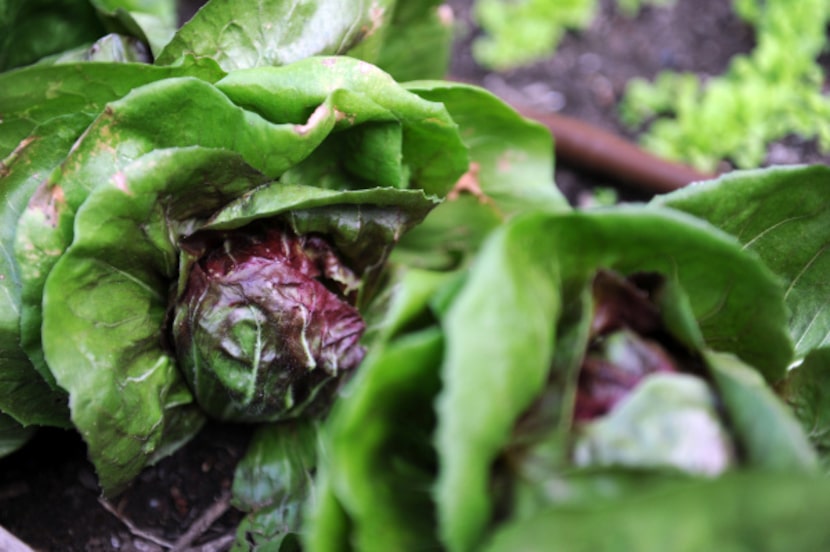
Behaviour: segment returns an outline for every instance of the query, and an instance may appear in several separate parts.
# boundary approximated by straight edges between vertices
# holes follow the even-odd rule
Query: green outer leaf
[[[552,355],[555,324],[560,308],[557,280],[546,244],[519,224],[504,226],[486,242],[464,287],[446,315],[443,324],[447,342],[444,360],[444,386],[436,405],[439,420],[436,437],[440,460],[439,476],[435,488],[441,538],[451,551],[468,550],[475,546],[491,515],[489,478],[492,461],[508,439],[516,419],[543,387]]]
[[[654,200],[653,204],[681,210],[705,220],[734,236],[749,250],[758,255],[772,271],[782,279],[786,288],[786,303],[790,311],[789,328],[794,341],[797,356],[804,357],[811,349],[830,344],[830,283],[826,276],[830,271],[830,257],[827,246],[830,241],[830,166],[782,167],[764,170],[735,172],[716,180],[700,183]]]
[[[10,415],[22,424],[70,426],[65,393],[55,390],[54,379],[48,369],[40,373],[34,367],[20,344],[20,323],[21,295],[18,268],[12,253],[18,219],[42,174],[58,163],[75,138],[77,123],[83,124],[86,116],[80,115],[73,117],[59,117],[41,125],[34,134],[0,164],[3,175],[0,181],[0,274],[0,348],[3,352],[0,362],[0,410]]]
[[[128,164],[92,192],[75,218],[75,238],[72,245],[55,265],[45,285],[43,300],[43,342],[45,358],[58,383],[69,392],[72,421],[83,436],[105,492],[114,495],[156,455],[190,436],[197,428],[202,416],[176,367],[175,358],[163,348],[162,333],[168,306],[168,295],[178,268],[176,239],[192,225],[187,221],[206,217],[218,207],[261,182],[265,177],[249,168],[238,154],[222,150],[199,148],[178,148],[154,151]]]
[[[87,63],[79,62],[56,66],[38,65],[0,74],[0,112],[3,116],[0,122],[0,156],[4,157],[13,151],[28,135],[45,136],[34,129],[58,118],[70,123],[76,138],[104,108],[107,103],[121,98],[134,89],[148,83],[167,78],[189,75],[212,81],[218,80],[224,74],[209,64],[197,65],[191,59],[182,65],[174,67],[158,67],[136,63]]]
[[[783,394],[820,456],[826,473],[830,464],[830,406],[830,359],[830,347],[812,350],[806,357],[801,365],[792,370],[787,380]]]
[[[375,349],[365,361],[347,391],[349,400],[337,402],[327,427],[326,471],[329,482],[353,527],[352,544],[357,550],[416,550],[437,548],[434,514],[429,488],[434,476],[435,453],[430,440],[430,429],[435,423],[432,401],[438,390],[443,338],[440,328],[432,327],[405,336]]]
[[[428,194],[444,196],[467,167],[467,149],[459,135],[458,127],[444,106],[439,103],[426,101],[402,88],[387,74],[365,62],[345,57],[319,57],[303,60],[286,67],[265,67],[232,73],[218,83],[217,87],[238,105],[258,113],[270,121],[304,122],[311,112],[309,106],[320,104],[336,90],[348,90],[358,93],[339,96],[340,104],[330,106],[334,111],[325,112],[325,116],[334,116],[341,130],[370,121],[399,122],[402,134],[401,151],[404,165],[409,169],[409,187],[421,188]],[[272,101],[280,91],[285,91],[306,102]]]
[[[318,467],[314,491],[314,499],[308,503],[308,507],[304,519],[302,538],[303,548],[309,552],[350,552],[354,550],[350,543],[352,527],[349,519],[334,491],[331,484],[326,462],[322,462]]]
[[[0,458],[9,455],[17,450],[27,443],[34,433],[34,428],[26,428],[20,425],[13,419],[0,413]]]
[[[425,81],[405,84],[407,89],[428,100],[443,103],[460,129],[461,136],[470,151],[470,160],[478,169],[467,174],[481,190],[481,197],[466,193],[439,206],[424,223],[407,235],[395,254],[408,263],[418,266],[441,267],[453,266],[476,251],[487,234],[507,218],[521,212],[544,209],[555,211],[569,211],[568,203],[553,184],[553,146],[549,130],[522,117],[502,101],[483,89],[461,84]]]
[[[315,466],[317,462],[317,425],[310,421],[299,421],[286,424],[264,424],[256,431],[246,453],[237,466],[233,483],[233,505],[248,514],[237,531],[236,549],[247,550],[246,543],[253,542],[257,550],[272,549],[278,551],[283,540],[298,538],[304,505],[312,497]]]
[[[641,552],[698,552],[703,550],[785,552],[823,550],[830,539],[830,529],[825,521],[830,502],[830,484],[826,479],[795,474],[774,474],[750,471],[734,473],[712,480],[697,480],[668,483],[628,499],[586,508],[549,508],[532,517],[504,525],[483,549],[487,552],[540,552],[554,549],[560,552],[624,552],[634,550]]]
[[[523,117],[502,100],[483,88],[464,84],[439,81],[420,81],[405,84],[406,89],[429,101],[442,103],[458,126],[470,151],[470,159],[479,165],[477,179],[483,192],[497,204],[500,211],[506,215],[533,209],[569,210],[568,202],[554,184],[553,140],[548,129],[536,122]]]
[[[734,431],[735,437],[740,442],[748,466],[791,473],[799,471],[809,472],[814,471],[817,465],[816,453],[793,413],[773,392],[754,369],[730,354],[706,352],[705,358]]]
[[[55,385],[53,377],[44,364],[39,349],[30,347],[29,352],[35,359],[36,372],[20,345],[20,325],[21,293],[18,269],[12,254],[20,215],[37,186],[65,157],[71,146],[107,103],[128,93],[132,88],[146,83],[184,73],[192,73],[214,80],[222,75],[208,67],[198,68],[189,63],[182,67],[160,68],[139,64],[100,64],[79,63],[57,67],[29,67],[0,75],[0,112],[4,113],[0,126],[0,150],[9,153],[0,165],[0,245],[4,254],[0,257],[0,290],[0,349],[5,353],[0,363],[0,409],[24,424],[68,426],[69,418],[65,394],[51,390]]]
[[[157,57],[157,63],[164,65],[174,62],[183,55],[213,58],[226,71],[263,66],[285,65],[311,56],[344,53],[367,33],[382,25],[382,21],[393,2],[389,0],[260,0],[241,9],[234,0],[211,0],[185,24]]]
[[[738,354],[771,380],[781,379],[791,358],[791,342],[783,328],[786,315],[781,290],[775,277],[754,256],[746,254],[734,240],[714,228],[679,213],[652,208],[630,207],[561,215],[540,213],[518,217],[497,231],[484,246],[466,284],[444,320],[447,344],[444,366],[445,386],[438,400],[439,424],[436,438],[442,467],[436,489],[441,533],[451,550],[468,550],[475,545],[491,516],[488,482],[491,464],[509,438],[514,422],[543,387],[552,353],[554,327],[559,308],[559,294],[571,282],[585,282],[600,266],[625,273],[656,270],[677,281],[688,297],[708,345]]]

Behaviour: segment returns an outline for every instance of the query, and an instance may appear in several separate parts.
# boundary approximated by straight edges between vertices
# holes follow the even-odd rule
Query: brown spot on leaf
[[[0,162],[0,178],[6,177],[11,171],[10,165],[14,163],[26,148],[39,138],[35,136],[28,136],[21,141],[9,155],[6,159]]]
[[[481,204],[493,203],[493,199],[486,195],[482,189],[478,178],[480,170],[480,164],[472,161],[469,165],[468,171],[461,176],[447,196],[449,201],[456,200],[463,193],[470,194],[477,198]]]
[[[28,208],[30,210],[38,210],[42,212],[46,222],[53,227],[56,227],[60,212],[65,208],[66,204],[65,196],[62,188],[59,186],[46,181],[39,186],[31,198]]]

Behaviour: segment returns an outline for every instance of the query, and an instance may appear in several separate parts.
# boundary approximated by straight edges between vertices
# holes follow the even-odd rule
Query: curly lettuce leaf
[[[830,342],[830,307],[827,274],[830,269],[830,255],[827,248],[830,235],[830,169],[824,165],[804,167],[782,167],[764,170],[735,172],[715,180],[700,183],[655,199],[653,204],[683,211],[707,221],[733,236],[742,243],[744,248],[756,254],[784,282],[786,303],[791,313],[788,326],[795,344],[796,356],[803,357],[814,348],[823,346]]]
[[[770,271],[729,236],[690,217],[659,209],[632,207],[613,210],[558,215],[538,213],[521,217],[498,230],[484,247],[466,283],[444,319],[447,347],[444,363],[445,386],[438,400],[439,423],[436,437],[442,465],[436,489],[442,536],[452,550],[466,550],[476,544],[493,510],[488,486],[491,463],[510,437],[516,419],[540,392],[547,376],[555,338],[554,332],[561,301],[559,294],[575,282],[584,282],[598,268],[608,268],[625,273],[640,271],[660,272],[676,282],[686,293],[707,344],[716,349],[734,352],[771,380],[781,379],[792,356],[792,345],[785,329],[786,313],[778,281]]]
[[[245,5],[243,10],[234,0],[211,0],[184,25],[158,55],[156,62],[162,65],[171,64],[183,56],[208,57],[214,60],[226,71],[255,67],[285,65],[311,56],[343,54],[382,25],[387,13],[393,4],[392,0],[261,0]]]

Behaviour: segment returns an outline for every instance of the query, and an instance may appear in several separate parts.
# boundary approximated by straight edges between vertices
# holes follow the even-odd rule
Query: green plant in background
[[[547,56],[555,50],[565,32],[588,27],[598,8],[598,0],[478,0],[475,5],[475,18],[487,34],[473,44],[473,53],[477,61],[483,65],[497,69],[505,69],[528,63]],[[632,15],[644,4],[667,4],[672,0],[618,0],[618,4],[627,14]]]
[[[637,79],[630,84],[621,106],[621,117],[630,126],[649,125],[642,141],[647,148],[664,157],[687,162],[701,169],[712,170],[724,158],[741,168],[753,168],[763,163],[768,143],[794,133],[806,139],[816,138],[821,151],[830,151],[830,98],[823,93],[824,73],[816,61],[826,45],[826,26],[830,18],[830,4],[822,0],[736,0],[733,5],[738,14],[755,27],[757,44],[750,54],[735,57],[724,75],[702,82],[694,74],[662,73],[653,84]]]

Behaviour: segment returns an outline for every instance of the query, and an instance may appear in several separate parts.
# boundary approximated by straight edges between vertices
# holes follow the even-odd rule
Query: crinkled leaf
[[[584,282],[600,267],[627,273],[643,271],[659,272],[676,281],[686,293],[707,344],[718,349],[735,352],[773,381],[781,378],[791,358],[791,341],[783,328],[786,315],[781,290],[774,275],[754,256],[746,254],[730,236],[685,215],[653,208],[628,207],[611,210],[557,215],[541,213],[523,216],[501,228],[487,241],[466,283],[445,319],[447,350],[444,363],[445,385],[438,402],[439,421],[437,440],[442,465],[436,491],[442,535],[452,550],[465,550],[475,545],[492,514],[488,487],[491,463],[509,438],[516,418],[525,410],[544,384],[553,350],[555,323],[558,313],[561,290],[574,282]]]
[[[327,426],[325,468],[330,486],[352,526],[351,544],[358,550],[415,550],[436,547],[434,511],[430,491],[436,468],[436,456],[431,440],[431,430],[436,422],[432,403],[439,387],[439,369],[443,341],[440,329],[433,327],[405,336],[376,348],[363,364],[347,391],[349,401],[337,401]],[[322,530],[312,526],[311,533]]]
[[[222,75],[209,67],[201,68],[189,64],[174,68],[158,68],[141,64],[95,64],[79,63],[57,67],[36,66],[0,74],[0,112],[4,113],[0,127],[0,149],[7,155],[0,165],[2,234],[0,241],[6,254],[0,258],[2,296],[6,306],[1,309],[4,317],[0,338],[7,356],[0,371],[7,383],[0,385],[0,407],[25,424],[67,425],[68,419],[64,396],[49,389],[40,377],[54,386],[54,379],[43,363],[39,348],[29,348],[29,354],[36,359],[35,365],[40,373],[35,372],[20,347],[20,287],[18,269],[9,252],[13,251],[18,219],[37,186],[65,157],[71,146],[107,103],[125,95],[134,87],[182,73],[197,74],[208,80],[218,79]]]
[[[292,540],[296,543],[301,526],[305,504],[312,497],[315,467],[317,460],[317,425],[308,421],[300,421],[291,423],[262,425],[255,433],[245,455],[236,467],[233,485],[233,505],[248,514],[237,530],[237,541],[233,549],[238,550],[290,550]]]
[[[226,71],[263,66],[284,65],[313,56],[345,53],[366,35],[381,25],[393,2],[389,0],[259,0],[245,5],[243,10],[234,0],[211,0],[186,23],[157,57],[157,64],[171,64],[184,55],[213,58]]]
[[[828,456],[830,449],[830,376],[830,348],[820,348],[810,352],[801,364],[791,372],[787,380],[784,395],[803,427],[813,445],[818,452],[826,471],[830,462]]]
[[[406,88],[428,100],[443,103],[460,129],[461,135],[470,150],[470,168],[448,200],[431,214],[425,222],[404,239],[396,255],[406,263],[426,267],[451,267],[460,264],[476,250],[486,235],[507,218],[523,211],[540,209],[558,211],[569,210],[567,202],[553,184],[553,148],[550,133],[540,125],[523,118],[499,99],[483,89],[467,85],[438,82],[407,83]]]
[[[669,483],[635,495],[633,499],[597,503],[597,507],[549,508],[529,518],[505,524],[483,549],[487,552],[540,552],[554,549],[564,552],[620,552],[634,550],[641,552],[697,552],[703,550],[759,550],[778,552],[822,550],[830,539],[830,530],[824,520],[830,501],[830,485],[826,479],[795,474],[774,474],[750,471],[730,474],[711,480],[689,480]]]
[[[823,166],[807,167],[786,167],[733,173],[719,179],[694,185],[677,192],[655,199],[654,203],[684,211],[709,222],[737,238],[746,248],[759,256],[784,282],[786,289],[786,302],[790,311],[789,326],[799,358],[814,348],[830,343],[830,281],[826,276],[830,270],[830,255],[826,244],[830,241],[830,168]]]
[[[809,472],[816,468],[816,455],[799,423],[791,411],[770,389],[756,370],[742,362],[733,355],[706,351],[705,358],[716,387],[734,431],[735,439],[741,444],[746,464],[753,467],[788,472],[804,471]]]
[[[48,370],[37,371],[20,344],[20,326],[21,292],[17,265],[12,254],[18,219],[41,176],[59,162],[79,131],[75,125],[84,124],[86,116],[80,115],[52,119],[38,127],[38,133],[23,141],[20,146],[0,163],[0,251],[0,275],[0,350],[4,351],[0,359],[0,411],[7,413],[23,424],[69,426],[69,420],[66,396],[62,391],[55,390],[54,379]]]
[[[284,68],[268,67],[235,72],[218,83],[217,87],[238,105],[258,113],[270,121],[309,122],[297,128],[297,133],[309,132],[324,121],[331,120],[336,123],[330,140],[323,149],[292,169],[286,176],[293,182],[324,187],[370,187],[369,182],[404,188],[422,188],[427,194],[445,195],[467,167],[467,149],[456,123],[444,105],[423,99],[404,89],[387,74],[365,62],[345,57],[323,57],[304,60]],[[290,91],[291,102],[281,95],[279,102],[272,100],[281,90]],[[390,159],[383,152],[396,153],[397,159]],[[388,141],[400,145],[388,150]],[[329,96],[335,99],[329,104],[324,103]],[[319,105],[325,106],[311,113]]]
[[[45,56],[56,53],[81,45],[90,43],[106,33],[105,29],[88,0],[6,0],[0,7],[0,72],[32,63]]]
[[[55,266],[46,283],[43,299],[43,342],[45,358],[58,383],[69,392],[73,422],[83,436],[105,492],[109,494],[119,491],[148,461],[197,429],[202,415],[196,408],[172,357],[163,344],[162,333],[168,305],[168,296],[178,269],[177,237],[189,230],[193,220],[205,219],[217,208],[265,179],[246,165],[238,154],[222,150],[199,148],[158,149],[127,164],[93,191],[75,217],[75,241]]]
[[[33,427],[26,428],[17,423],[14,419],[0,413],[0,458],[8,455],[14,452],[24,445],[31,438],[35,431]]]

